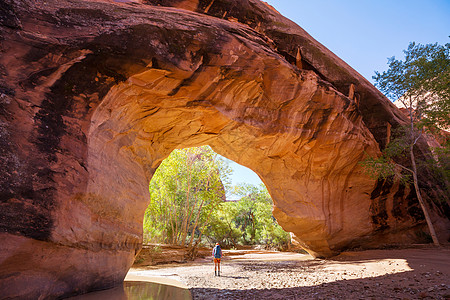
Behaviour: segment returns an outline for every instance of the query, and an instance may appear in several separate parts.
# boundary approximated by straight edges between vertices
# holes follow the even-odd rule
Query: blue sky
[[[251,170],[231,160],[227,159],[229,166],[233,169],[233,173],[231,177],[232,183],[233,186],[238,184],[239,183],[246,183],[256,185],[258,185],[263,182],[260,179],[258,175]]]
[[[403,50],[413,41],[424,44],[437,42],[443,44],[450,43],[450,0],[309,0],[265,0],[283,15],[298,24],[317,40],[346,62],[371,82],[375,70],[382,71],[387,70],[387,58],[395,55],[398,59],[403,58]],[[261,182],[258,176],[252,171],[233,162],[229,164],[234,170],[232,177],[233,185],[242,182],[257,184]]]
[[[450,0],[349,0],[307,0],[265,0],[283,15],[298,24],[317,40],[337,55],[365,77],[373,82],[371,78],[375,70],[381,71],[386,69],[387,58],[393,56],[399,58],[403,57],[403,50],[407,48],[409,42],[413,41],[424,44],[437,42],[443,44],[450,42]]]

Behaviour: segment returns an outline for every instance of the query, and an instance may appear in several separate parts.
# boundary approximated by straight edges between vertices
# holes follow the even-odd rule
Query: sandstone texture
[[[405,123],[406,117],[365,79],[299,27],[259,0],[197,0],[112,1],[50,0],[45,2],[29,0],[5,0],[0,4],[0,294],[6,297],[60,297],[113,286],[121,282],[141,247],[143,214],[149,201],[148,184],[161,161],[174,149],[209,144],[216,152],[252,169],[262,178],[274,200],[274,215],[283,228],[292,232],[297,242],[314,256],[331,256],[351,247],[375,247],[386,244],[420,242],[426,227],[414,191],[408,186],[370,179],[358,163],[367,155],[375,155],[389,142],[391,129]],[[441,193],[440,182],[425,170],[420,179],[440,240],[447,241],[450,233],[449,208]],[[417,156],[430,155],[425,140],[417,146]]]

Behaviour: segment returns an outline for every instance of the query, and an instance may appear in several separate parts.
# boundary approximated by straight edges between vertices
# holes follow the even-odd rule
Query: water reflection
[[[168,299],[181,300],[191,300],[192,298],[189,290],[173,286],[150,282],[136,281],[125,281],[122,286],[107,290],[89,293],[75,297],[67,298],[71,300],[144,300],[164,300]]]

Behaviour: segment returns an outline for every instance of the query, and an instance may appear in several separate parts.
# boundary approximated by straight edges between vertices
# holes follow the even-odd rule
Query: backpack
[[[214,258],[221,258],[222,255],[220,246],[218,245],[216,245],[213,252],[214,254]]]

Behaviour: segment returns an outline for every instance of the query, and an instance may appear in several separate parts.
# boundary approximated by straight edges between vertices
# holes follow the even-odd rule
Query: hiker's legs
[[[220,259],[214,258],[215,272],[215,276],[220,276]]]
[[[218,263],[216,259],[214,259],[215,272],[215,276],[217,276]]]

